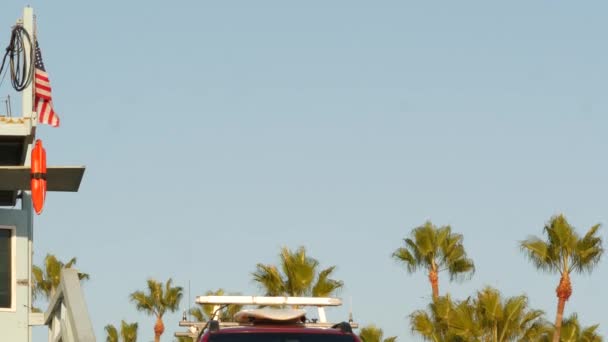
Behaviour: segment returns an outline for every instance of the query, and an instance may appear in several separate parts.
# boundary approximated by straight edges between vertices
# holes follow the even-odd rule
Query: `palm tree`
[[[47,301],[54,295],[60,283],[61,277],[61,270],[65,268],[74,268],[77,261],[76,258],[72,258],[66,263],[62,262],[55,256],[51,254],[47,254],[44,260],[43,268],[35,265],[32,266],[32,293],[34,298],[41,294]],[[80,280],[87,280],[90,278],[88,274],[79,272],[78,275]]]
[[[386,337],[388,338],[383,338],[383,333],[382,329],[381,329],[376,326],[372,324],[361,328],[359,336],[363,342],[396,342],[397,338],[396,336]]]
[[[256,271],[252,273],[254,281],[258,283],[265,291],[267,296],[302,296],[325,297],[331,295],[343,287],[343,282],[336,280],[330,278],[336,267],[332,266],[319,271],[319,261],[306,255],[306,251],[304,247],[300,247],[296,250],[292,251],[285,247],[282,247],[280,255],[280,266],[257,263],[256,267]]]
[[[129,324],[122,320],[121,322],[120,335],[115,326],[110,324],[105,326],[105,330],[107,334],[106,342],[119,342],[119,337],[121,338],[120,341],[125,342],[136,342],[137,336],[138,323],[133,323]]]
[[[477,297],[474,303],[476,319],[481,329],[484,341],[502,342],[511,341],[535,341],[547,331],[549,327],[548,323],[543,319],[544,311],[529,309],[527,297],[523,295],[502,299],[499,291],[490,287],[487,287],[477,293]]]
[[[428,311],[420,310],[410,315],[410,324],[412,331],[429,341],[446,341],[450,342],[471,341],[503,342],[512,341],[536,341],[548,331],[549,327],[548,323],[542,318],[543,312],[539,310],[528,309],[526,296],[519,296],[503,299],[497,290],[488,287],[478,292],[475,299],[468,298],[462,301],[454,301],[448,296],[439,297],[430,304]]]
[[[404,239],[405,246],[397,249],[392,255],[395,260],[404,263],[409,273],[414,273],[419,267],[427,270],[432,289],[433,299],[437,299],[439,295],[439,290],[438,273],[446,270],[450,276],[450,280],[460,279],[466,276],[471,277],[475,270],[474,262],[467,257],[463,244],[463,236],[460,234],[453,233],[450,226],[437,227],[428,220],[426,223],[412,230],[410,238]]]
[[[153,279],[147,280],[148,292],[140,291],[131,292],[130,299],[136,306],[137,310],[144,312],[149,315],[156,316],[156,322],[154,326],[155,342],[160,342],[160,336],[164,333],[165,328],[162,318],[167,311],[174,312],[178,309],[183,293],[183,288],[178,286],[172,287],[172,279],[170,279],[164,284]]]
[[[470,319],[473,315],[467,314],[469,303],[465,301],[460,302],[456,302],[452,300],[449,294],[447,295],[438,297],[429,304],[427,310],[418,310],[410,314],[410,327],[413,333],[420,335],[425,341],[442,342],[458,342],[463,340],[459,335],[455,334],[453,327],[458,321],[462,321],[458,326],[465,327],[464,321]],[[464,331],[460,331],[460,335],[464,335]],[[469,334],[477,335],[475,332]]]
[[[585,328],[581,327],[576,313],[573,313],[563,321],[561,335],[561,342],[602,342],[603,338],[596,332],[600,324],[593,325]]]
[[[214,305],[204,304],[189,310],[189,314],[193,316],[198,322],[203,322],[208,321],[212,319],[214,315]],[[242,305],[229,305],[226,309],[221,311],[219,315],[219,321],[232,321],[235,314],[242,309]],[[225,291],[223,289],[219,289],[215,291],[208,291],[204,294],[210,296],[220,296],[225,295]]]
[[[603,338],[596,332],[599,326],[598,324],[583,328],[579,323],[577,314],[573,313],[568,317],[563,320],[562,324],[560,342],[602,342]],[[542,338],[537,341],[542,342],[547,342],[551,340],[554,330],[555,329],[550,329]]]
[[[556,215],[544,226],[544,232],[547,236],[546,242],[535,236],[528,238],[520,243],[520,247],[537,269],[548,272],[560,274],[560,280],[556,290],[558,301],[553,342],[559,342],[565,304],[572,294],[572,287],[570,279],[571,272],[591,272],[598,263],[603,253],[602,240],[597,234],[600,224],[593,225],[583,237],[579,236],[563,215]]]

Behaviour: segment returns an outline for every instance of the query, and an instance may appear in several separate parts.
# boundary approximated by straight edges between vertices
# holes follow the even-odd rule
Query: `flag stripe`
[[[52,102],[50,81],[42,60],[41,52],[37,41],[36,40],[35,53],[35,71],[34,84],[35,90],[34,90],[36,106],[36,110],[39,122],[43,124],[47,124],[55,127],[59,126],[59,118],[53,108]]]

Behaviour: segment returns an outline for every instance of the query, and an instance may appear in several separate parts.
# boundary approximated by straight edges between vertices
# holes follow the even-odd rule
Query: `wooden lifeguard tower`
[[[32,313],[32,262],[34,235],[34,215],[30,185],[32,177],[30,163],[33,144],[36,138],[37,114],[34,110],[34,98],[33,83],[30,78],[25,88],[21,90],[22,103],[20,116],[0,112],[0,340],[19,342],[31,341],[31,327],[37,325],[47,325],[49,329],[49,341],[95,341],[82,293],[75,270],[66,270],[62,274],[61,284],[54,297],[50,299],[49,308],[43,313]],[[54,167],[49,165],[46,173],[47,191],[78,191],[85,170],[85,166]],[[25,7],[22,18],[17,21],[16,26],[29,34],[29,40],[23,39],[24,57],[23,66],[34,68],[32,57],[35,44],[34,17],[33,8]],[[32,69],[29,78],[35,74]]]

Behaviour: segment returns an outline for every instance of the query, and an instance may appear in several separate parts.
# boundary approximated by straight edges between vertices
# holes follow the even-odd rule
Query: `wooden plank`
[[[85,166],[61,166],[59,167],[47,167],[47,191],[77,192],[81,183],[85,170]],[[0,166],[0,190],[30,190],[30,167],[22,166]]]
[[[32,312],[30,313],[29,314],[29,325],[32,326],[38,326],[45,325],[45,320],[44,313],[36,313]]]
[[[85,168],[84,166],[75,166],[71,167],[53,167],[47,168],[47,191],[53,191],[76,192],[78,191],[84,174]]]

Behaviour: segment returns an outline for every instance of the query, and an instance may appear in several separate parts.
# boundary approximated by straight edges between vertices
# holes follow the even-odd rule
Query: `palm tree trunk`
[[[155,326],[154,325],[155,338],[155,342],[160,342],[160,337],[163,333],[165,328],[161,316],[157,316],[157,320]]]
[[[563,272],[558,287],[556,288],[556,292],[558,299],[558,303],[555,324],[555,328],[553,336],[553,342],[559,342],[561,335],[561,329],[563,317],[564,310],[566,302],[572,294],[572,288],[568,272]]]
[[[439,294],[438,279],[438,274],[437,270],[433,267],[431,269],[429,273],[429,281],[431,282],[433,299],[434,301],[438,299]]]
[[[555,326],[553,337],[553,342],[559,342],[561,334],[561,330],[563,315],[563,313],[566,301],[564,299],[560,298],[558,300],[558,304],[556,317]]]

